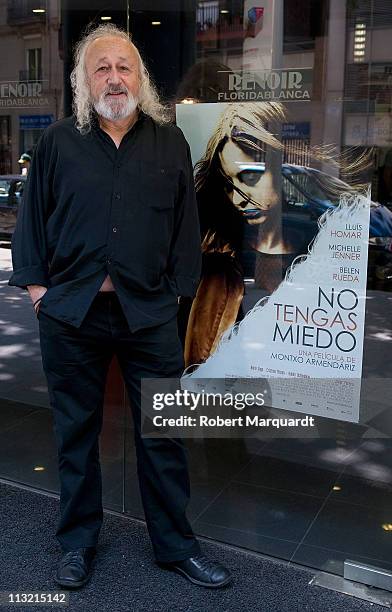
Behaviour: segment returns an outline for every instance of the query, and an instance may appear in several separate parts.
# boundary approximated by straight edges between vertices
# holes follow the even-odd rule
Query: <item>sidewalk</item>
[[[211,542],[201,541],[202,548],[210,557],[222,560],[234,574],[233,585],[215,590],[196,587],[180,576],[160,569],[154,564],[150,543],[144,523],[111,514],[105,513],[94,573],[89,583],[81,590],[70,592],[69,612],[121,612],[125,611],[146,612],[199,612],[203,611],[230,612],[238,611],[277,612],[385,612],[386,608],[308,584],[315,573],[289,564],[253,555]],[[54,534],[58,515],[59,499],[0,482],[0,515],[3,521],[0,536],[0,591],[45,592],[56,590],[53,576],[60,553]],[[22,610],[48,610],[54,607],[34,605],[18,607]],[[16,608],[1,606],[1,612],[11,610]]]

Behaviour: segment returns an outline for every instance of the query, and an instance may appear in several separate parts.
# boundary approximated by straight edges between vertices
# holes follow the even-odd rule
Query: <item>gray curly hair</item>
[[[93,106],[85,64],[85,58],[88,47],[95,40],[105,37],[118,37],[129,43],[135,51],[138,59],[140,85],[138,97],[138,108],[151,117],[160,124],[166,123],[171,120],[169,111],[160,101],[158,93],[150,78],[148,71],[137,48],[133,43],[129,34],[112,23],[99,26],[92,30],[77,43],[74,56],[74,66],[70,77],[73,94],[73,111],[76,117],[76,127],[82,133],[88,133],[91,128]]]

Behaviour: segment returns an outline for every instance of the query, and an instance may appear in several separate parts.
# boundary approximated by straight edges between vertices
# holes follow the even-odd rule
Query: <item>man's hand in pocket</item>
[[[38,285],[28,285],[27,288],[35,310],[36,315],[38,314],[40,303],[43,296],[46,292],[48,290],[47,287],[42,286]]]

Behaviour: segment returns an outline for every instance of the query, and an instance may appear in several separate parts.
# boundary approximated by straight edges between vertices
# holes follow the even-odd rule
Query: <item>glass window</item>
[[[42,78],[42,48],[33,48],[27,50],[27,69],[28,79],[32,81],[36,81]]]

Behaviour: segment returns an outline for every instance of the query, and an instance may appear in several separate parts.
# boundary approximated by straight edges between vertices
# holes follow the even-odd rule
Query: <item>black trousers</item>
[[[179,377],[183,370],[183,353],[178,334],[176,317],[164,324],[131,333],[115,292],[99,292],[95,298],[79,330],[42,312],[38,313],[42,361],[47,380],[50,399],[54,417],[54,429],[57,442],[61,490],[60,499],[60,521],[55,535],[64,550],[96,545],[103,519],[101,471],[99,457],[99,436],[102,426],[103,402],[107,373],[113,354],[117,356],[132,407],[139,483],[146,521],[156,560],[161,562],[183,560],[201,551],[186,516],[186,508],[189,500],[190,488],[185,445],[181,439],[159,438],[143,438],[140,434],[141,378],[156,377]]]

